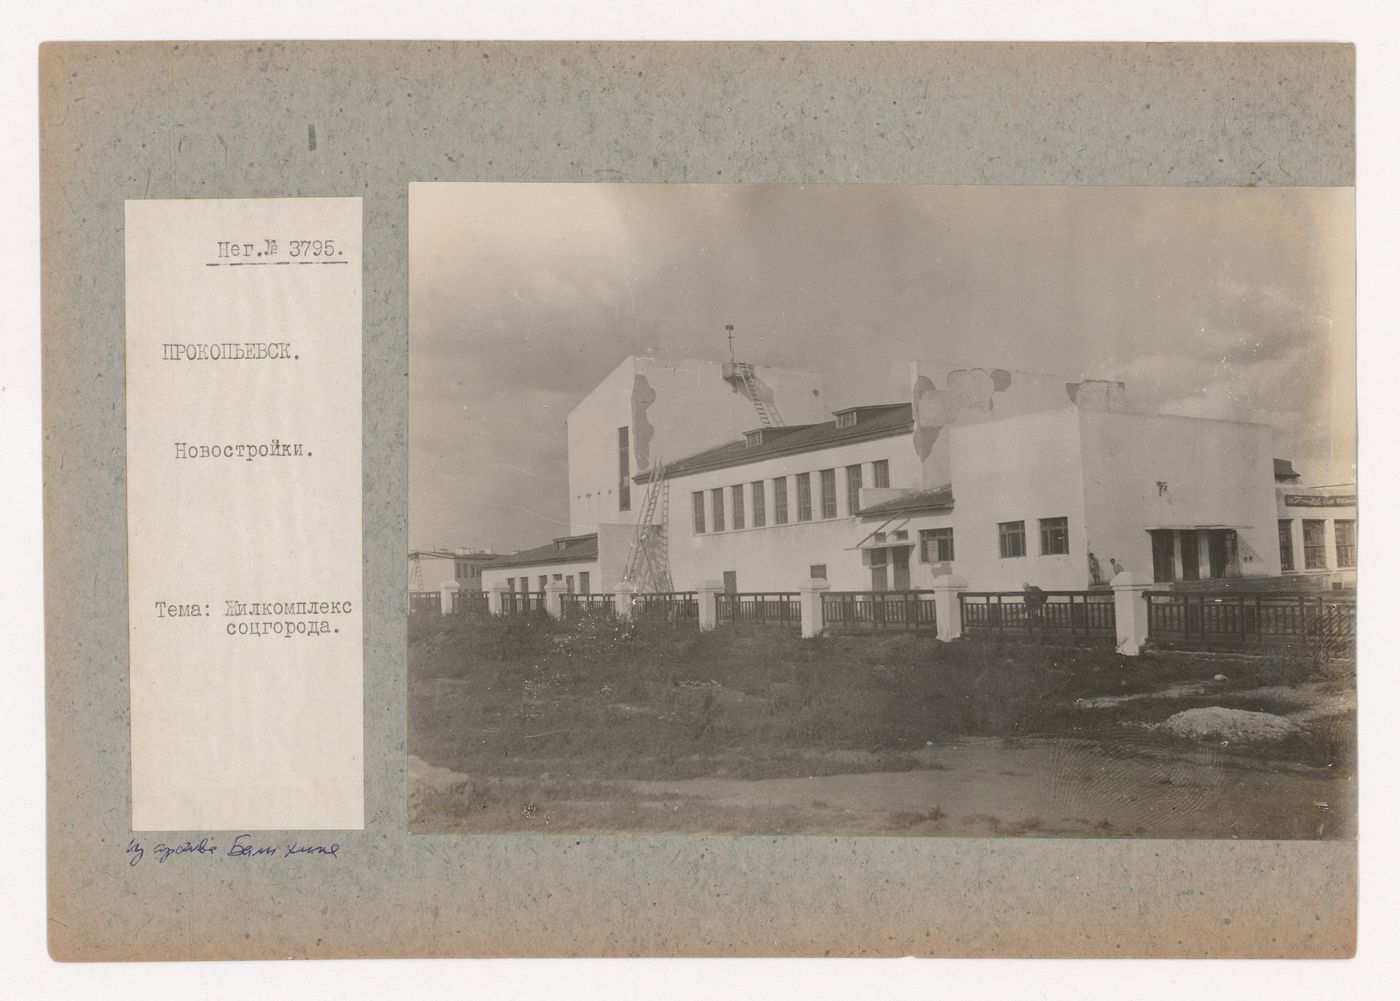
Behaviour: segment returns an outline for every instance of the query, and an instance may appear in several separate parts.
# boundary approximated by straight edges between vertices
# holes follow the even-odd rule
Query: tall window
[[[579,593],[584,594],[589,594],[591,585],[590,575],[590,571],[579,571],[578,578]]]
[[[820,470],[821,508],[821,514],[823,518],[834,518],[837,514],[836,479],[835,469]]]
[[[1040,519],[1040,529],[1041,555],[1057,555],[1069,553],[1067,518],[1058,518]]]
[[[1303,520],[1304,561],[1305,569],[1323,569],[1327,568],[1326,555],[1326,522],[1322,520]]]
[[[1281,570],[1286,571],[1291,571],[1295,570],[1291,525],[1291,520],[1278,520],[1278,533]]]
[[[711,495],[713,530],[717,532],[725,531],[725,505],[723,488],[714,488]]]
[[[920,530],[921,560],[924,562],[946,562],[954,560],[954,539],[952,527]]]
[[[1026,556],[1025,521],[998,523],[1000,554],[1001,558],[1012,558]]]
[[[847,508],[849,516],[859,513],[859,495],[862,485],[862,465],[857,465],[846,466],[846,482]]]
[[[618,462],[618,485],[619,511],[630,511],[630,471],[629,448],[629,428],[620,426],[617,430]]]
[[[877,488],[889,488],[889,465],[888,460],[880,460],[873,463],[873,485]]]
[[[1356,529],[1354,520],[1339,520],[1335,520],[1335,540],[1337,555],[1337,566],[1342,567],[1356,567]]]
[[[731,490],[733,527],[737,530],[745,528],[745,504],[744,489],[742,485],[734,485]]]
[[[810,473],[802,473],[796,475],[797,493],[797,521],[810,521],[812,517],[812,502]]]
[[[752,500],[752,522],[754,527],[764,527],[766,523],[764,481],[755,481],[751,484]]]
[[[694,534],[704,534],[706,530],[705,501],[703,491],[697,491],[692,493],[693,519]]]
[[[774,523],[780,525],[788,523],[789,517],[787,482],[787,477],[778,477],[773,480],[774,496],[773,504],[774,510]]]
[[[543,593],[546,589],[549,581],[548,575],[540,575],[538,578],[538,590]]]

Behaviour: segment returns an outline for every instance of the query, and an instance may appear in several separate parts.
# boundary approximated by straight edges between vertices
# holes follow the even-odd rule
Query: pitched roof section
[[[864,507],[859,512],[862,517],[879,517],[919,511],[942,510],[951,510],[953,506],[953,497],[951,485],[937,488],[912,492],[880,503]]]
[[[912,405],[906,403],[859,409],[870,414],[849,426],[839,428],[836,420],[819,424],[762,429],[761,441],[752,445],[743,440],[733,441],[666,464],[664,475],[669,478],[756,462],[770,458],[820,450],[850,443],[895,436],[912,431]],[[633,477],[638,482],[649,482],[652,472],[648,471]]]
[[[486,569],[502,567],[532,566],[595,561],[598,556],[598,538],[596,534],[557,538],[549,544],[497,559],[485,565]]]

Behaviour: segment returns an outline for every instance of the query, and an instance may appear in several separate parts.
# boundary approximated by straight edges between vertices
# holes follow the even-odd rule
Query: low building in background
[[[1291,586],[1329,587],[1335,589],[1355,588],[1357,561],[1357,499],[1355,483],[1306,486],[1289,461],[1275,460],[1277,530],[1282,573]]]

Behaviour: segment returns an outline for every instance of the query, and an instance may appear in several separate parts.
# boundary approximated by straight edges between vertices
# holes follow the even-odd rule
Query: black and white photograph
[[[424,833],[541,832],[1296,839],[1354,836],[1356,496],[1351,190],[842,185],[416,184],[410,206],[409,796],[411,830]]]

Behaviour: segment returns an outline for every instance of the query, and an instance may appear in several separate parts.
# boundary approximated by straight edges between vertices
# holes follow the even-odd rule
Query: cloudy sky
[[[1293,458],[1309,481],[1336,482],[1354,477],[1354,203],[1351,189],[1273,189],[537,184],[417,184],[410,199],[410,545],[473,546],[507,552],[568,533],[564,425],[567,412],[628,354],[726,359],[726,323],[734,323],[739,357],[755,362],[823,372],[831,407],[908,399],[906,362],[915,357],[1127,381],[1133,409],[1266,422],[1275,427],[1277,455]]]

